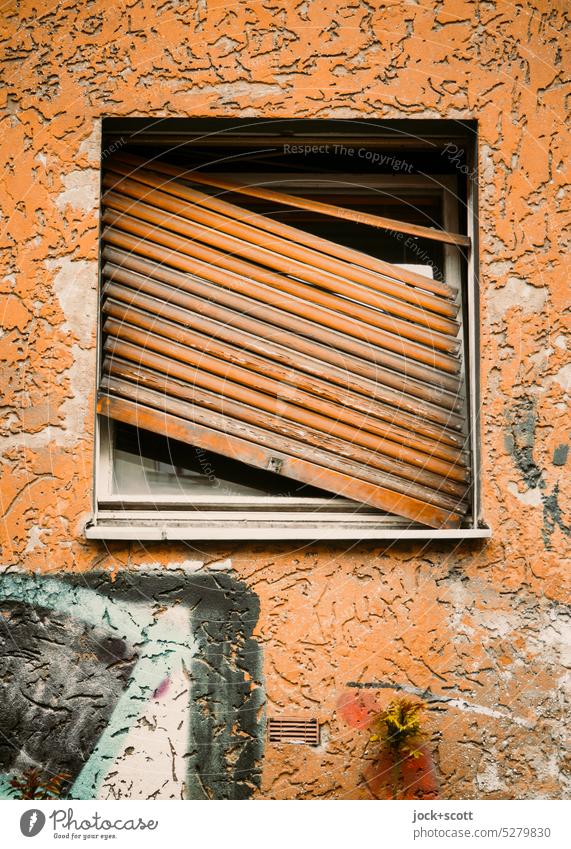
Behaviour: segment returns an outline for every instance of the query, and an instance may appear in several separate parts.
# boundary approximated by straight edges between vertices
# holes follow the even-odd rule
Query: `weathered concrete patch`
[[[95,166],[99,166],[101,155],[101,140],[102,130],[100,121],[95,121],[92,131],[89,134],[81,143],[78,150],[79,156],[85,156],[88,162]]]
[[[507,311],[512,308],[516,308],[527,314],[537,313],[545,307],[549,290],[545,287],[536,287],[519,278],[511,276],[502,289],[491,289],[488,294],[487,301],[490,320],[495,323],[503,319]]]
[[[556,373],[549,378],[549,382],[556,382],[563,390],[566,394],[571,394],[571,364],[568,364],[559,369]]]
[[[91,349],[84,349],[75,344],[72,348],[74,362],[66,374],[69,379],[69,395],[61,405],[61,412],[64,417],[63,427],[64,431],[63,436],[56,435],[56,441],[65,444],[83,437],[86,431],[86,426],[93,414],[84,402],[92,397],[95,391],[95,384],[94,375],[96,367],[96,361],[95,352]]]
[[[531,506],[539,506],[542,502],[542,493],[540,487],[536,487],[525,489],[522,493],[519,489],[516,483],[510,480],[507,484],[508,491],[522,503]]]
[[[62,327],[69,332],[74,334],[80,345],[92,347],[97,323],[97,262],[87,260],[74,260],[64,256],[61,260],[45,262],[49,269],[58,269],[53,278],[53,287],[65,317],[65,321]]]
[[[61,179],[65,189],[55,197],[55,205],[62,211],[68,206],[87,212],[92,212],[97,209],[99,188],[99,169],[86,168],[62,175]]]

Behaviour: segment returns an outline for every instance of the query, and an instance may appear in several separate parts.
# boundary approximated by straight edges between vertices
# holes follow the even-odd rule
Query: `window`
[[[339,121],[158,122],[105,121],[102,181],[101,305],[95,514],[86,534],[93,538],[260,538],[461,537],[489,535],[479,516],[477,397],[476,281],[472,185],[458,165],[460,149],[468,163],[475,129],[455,122],[391,122],[381,125]],[[456,146],[454,159],[445,152],[451,141]]]

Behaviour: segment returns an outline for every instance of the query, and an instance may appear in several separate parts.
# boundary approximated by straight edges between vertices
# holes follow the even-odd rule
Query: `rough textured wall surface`
[[[568,83],[567,4],[560,2],[392,2],[237,2],[230,4],[163,2],[67,2],[43,6],[30,2],[7,4],[1,27],[3,66],[1,157],[3,185],[0,245],[7,258],[2,277],[0,356],[6,363],[2,429],[3,567],[11,575],[34,573],[90,587],[94,575],[107,574],[111,600],[114,578],[134,587],[147,570],[198,560],[209,581],[222,570],[261,601],[255,637],[262,648],[268,714],[317,715],[324,726],[320,748],[265,745],[261,788],[250,775],[252,793],[275,798],[371,797],[363,775],[369,754],[364,733],[344,722],[336,707],[351,683],[382,682],[386,688],[374,692],[382,705],[396,692],[428,692],[432,745],[444,797],[557,797],[568,793],[570,762],[564,758],[563,733],[570,657],[569,576],[562,554],[570,548],[567,406],[571,375],[563,316],[568,252],[563,229],[569,206],[569,177],[563,130]],[[107,115],[193,116],[477,118],[479,122],[482,348],[482,420],[485,515],[495,532],[487,545],[224,546],[118,545],[87,544],[81,533],[91,507],[100,118]],[[47,613],[44,602],[24,613],[19,599],[5,613],[26,647],[41,630],[48,642],[73,618],[60,652],[71,659],[85,627],[75,609]],[[198,721],[185,696],[139,740],[151,752],[144,768],[161,772],[185,751],[170,751],[164,728]],[[128,666],[105,673],[106,694],[87,731],[94,736],[119,698]],[[113,793],[151,793],[136,762],[132,772],[126,747]],[[224,795],[233,755],[211,766],[221,780],[211,793]],[[163,786],[166,797],[185,793],[180,771]],[[224,612],[224,590],[211,585],[211,607]],[[18,752],[2,749],[3,762],[13,764]],[[210,747],[213,730],[194,731]],[[16,750],[27,732],[14,730]],[[162,601],[150,593],[151,608]]]

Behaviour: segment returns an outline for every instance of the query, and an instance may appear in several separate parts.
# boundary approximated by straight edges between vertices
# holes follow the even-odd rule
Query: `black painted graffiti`
[[[0,739],[0,769],[5,773],[17,772],[39,763],[47,774],[66,772],[75,777],[93,749],[105,727],[137,659],[135,649],[122,641],[109,636],[105,628],[92,627],[70,615],[17,602],[4,602],[1,609],[0,648],[0,695],[2,735]]]
[[[506,438],[506,445],[528,489],[540,488],[543,511],[543,523],[542,536],[546,548],[550,548],[552,535],[557,526],[566,536],[571,536],[571,527],[564,522],[559,500],[559,485],[555,484],[551,493],[547,494],[544,473],[534,458],[534,451],[537,422],[537,414],[534,400],[526,397],[515,403],[507,413],[508,431]],[[563,465],[567,457],[567,446],[558,446],[553,459],[554,465]]]
[[[0,583],[0,712],[3,734],[0,744],[0,768],[6,775],[36,764],[49,771],[71,773],[75,798],[88,798],[100,792],[103,778],[113,766],[119,745],[141,714],[141,705],[150,699],[161,700],[168,689],[170,668],[181,663],[187,682],[177,703],[189,729],[183,752],[179,752],[187,769],[178,779],[183,797],[194,799],[247,799],[259,783],[263,741],[263,694],[260,647],[252,635],[260,611],[257,596],[228,572],[199,572],[193,574],[123,573],[112,582],[105,574],[58,579],[5,576]]]

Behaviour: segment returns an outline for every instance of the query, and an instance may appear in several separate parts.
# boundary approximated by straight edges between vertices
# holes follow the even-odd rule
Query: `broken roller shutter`
[[[255,213],[197,189],[181,169],[161,162],[148,163],[131,156],[119,156],[106,166],[103,247],[103,367],[98,410],[105,415],[283,475],[435,528],[458,527],[468,509],[469,468],[465,452],[458,310],[454,290],[447,285]],[[227,180],[202,174],[192,182],[250,194]],[[465,237],[421,227],[443,242],[465,244]],[[302,206],[307,200],[272,192],[272,199]],[[332,216],[340,217],[339,208],[323,204]],[[387,218],[363,223],[387,227]]]

